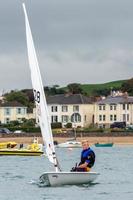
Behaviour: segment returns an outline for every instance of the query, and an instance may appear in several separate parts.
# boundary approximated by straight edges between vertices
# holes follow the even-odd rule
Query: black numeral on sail
[[[40,92],[35,90],[34,91],[34,98],[37,103],[40,103]]]

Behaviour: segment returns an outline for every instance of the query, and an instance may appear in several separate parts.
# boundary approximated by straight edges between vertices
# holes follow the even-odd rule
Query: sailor
[[[93,166],[95,162],[95,154],[93,150],[89,147],[89,143],[88,140],[83,140],[82,143],[82,147],[83,149],[81,153],[81,161],[78,166],[77,166],[71,169],[73,170],[70,171],[75,171],[86,172],[90,171],[90,170]]]

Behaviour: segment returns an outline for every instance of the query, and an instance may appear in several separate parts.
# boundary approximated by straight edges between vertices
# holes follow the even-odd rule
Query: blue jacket
[[[84,164],[85,162],[88,163],[88,167],[90,167],[90,168],[94,165],[95,161],[95,155],[94,151],[90,148],[89,148],[85,150],[82,150],[81,155],[81,160],[80,164]]]

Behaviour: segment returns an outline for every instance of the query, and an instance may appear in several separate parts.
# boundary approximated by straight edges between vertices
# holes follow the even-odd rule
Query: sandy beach
[[[133,137],[129,136],[124,136],[126,137],[85,137],[81,138],[81,137],[79,138],[78,136],[77,141],[82,141],[82,139],[88,139],[91,145],[92,144],[93,144],[97,142],[104,143],[109,142],[113,142],[114,144],[125,145],[133,145]],[[14,141],[19,144],[21,143],[28,144],[32,143],[33,139],[33,137],[13,137],[9,138],[11,137],[6,138],[4,137],[5,138],[0,138],[0,142],[3,142]],[[59,143],[65,142],[68,138],[69,139],[71,138],[61,137],[54,137],[54,141],[57,141]],[[39,143],[42,143],[43,142],[41,137],[38,137]]]

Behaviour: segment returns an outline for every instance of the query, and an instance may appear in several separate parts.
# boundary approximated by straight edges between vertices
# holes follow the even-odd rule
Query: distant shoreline
[[[115,144],[120,145],[133,145],[133,136],[125,136],[121,137],[117,136],[119,137],[81,137],[83,138],[79,137],[78,136],[77,141],[81,141],[83,139],[88,139],[88,140],[91,145],[97,143],[97,142],[101,143],[105,143],[112,142]],[[0,143],[3,142],[14,141],[19,144],[21,143],[28,144],[32,143],[33,139],[33,137],[1,137],[0,139]],[[70,136],[69,138],[65,137],[54,137],[54,141],[57,141],[59,143],[65,142],[68,139],[70,139]],[[38,137],[39,143],[43,143],[42,137]]]

